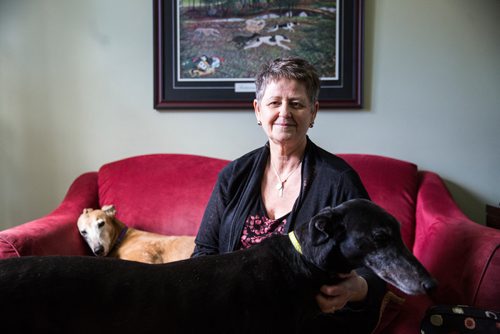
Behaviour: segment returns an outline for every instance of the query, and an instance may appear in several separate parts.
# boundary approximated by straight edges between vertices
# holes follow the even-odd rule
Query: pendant
[[[276,184],[276,188],[279,192],[279,197],[283,197],[284,182],[282,183],[280,182]]]

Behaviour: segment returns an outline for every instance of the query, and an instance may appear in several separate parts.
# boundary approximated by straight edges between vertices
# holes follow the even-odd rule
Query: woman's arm
[[[324,285],[320,288],[320,292],[316,296],[316,300],[321,311],[325,313],[333,313],[337,310],[344,308],[348,302],[361,302],[366,299],[368,292],[368,285],[365,279],[358,275],[355,271],[350,272],[352,273],[339,275],[342,280],[341,282],[335,285]]]
[[[195,248],[192,257],[196,257],[206,255],[212,255],[220,253],[219,248],[219,233],[222,217],[225,210],[226,197],[225,194],[227,187],[227,177],[226,177],[225,168],[219,175],[204,213],[195,241]]]

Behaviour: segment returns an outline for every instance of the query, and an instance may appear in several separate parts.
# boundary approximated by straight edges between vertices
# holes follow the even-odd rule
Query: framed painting
[[[205,1],[201,0],[153,0],[154,27],[154,108],[158,110],[203,109],[251,109],[255,93],[254,77],[264,63],[279,57],[297,56],[306,59],[315,66],[321,76],[320,108],[360,108],[362,104],[363,18],[363,0],[340,0],[326,1],[292,0],[286,1],[258,0],[253,1],[235,0]]]

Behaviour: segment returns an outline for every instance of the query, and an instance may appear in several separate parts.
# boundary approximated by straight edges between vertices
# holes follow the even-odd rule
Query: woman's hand
[[[321,311],[325,313],[332,313],[344,307],[349,302],[361,301],[365,299],[368,291],[368,286],[366,280],[362,277],[358,275],[355,271],[352,271],[348,274],[340,274],[339,276],[342,280],[335,285],[324,285],[320,288],[320,292],[316,296],[316,300]]]

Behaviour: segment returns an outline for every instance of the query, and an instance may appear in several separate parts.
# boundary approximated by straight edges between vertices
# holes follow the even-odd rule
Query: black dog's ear
[[[317,246],[323,244],[327,242],[329,238],[329,234],[327,230],[327,223],[325,220],[319,219],[315,221],[312,223],[313,227],[316,231],[316,233],[314,233],[315,237],[313,239],[313,245]]]
[[[325,208],[320,213],[313,217],[311,223],[310,228],[314,230],[311,231],[313,243],[313,245],[317,246],[333,240],[334,244],[341,240],[342,236],[345,232],[344,226],[342,222],[342,216],[332,208]]]

